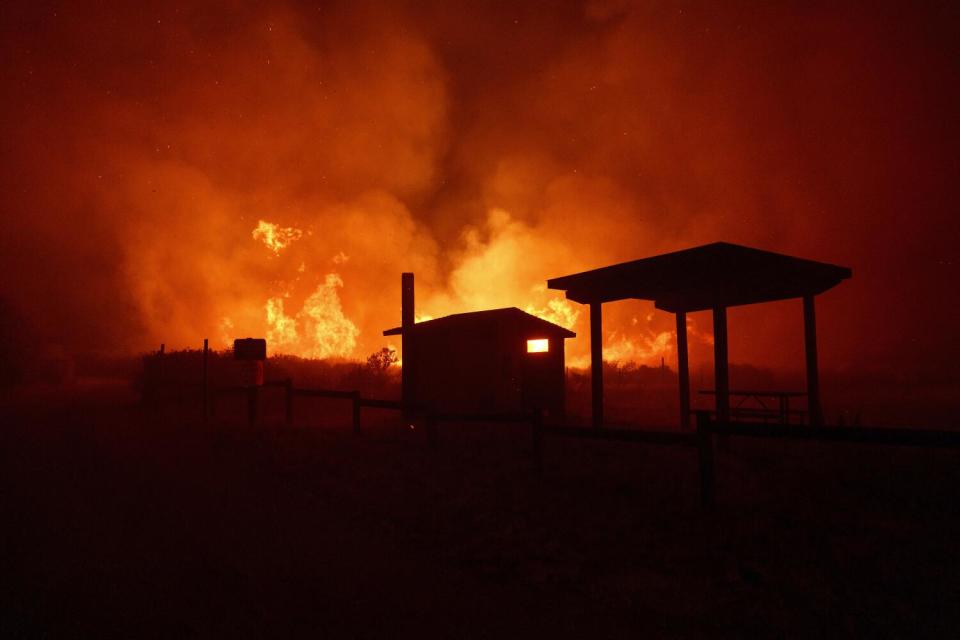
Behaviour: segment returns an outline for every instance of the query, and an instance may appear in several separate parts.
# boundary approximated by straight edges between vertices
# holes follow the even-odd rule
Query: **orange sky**
[[[0,295],[4,315],[26,319],[25,341],[77,351],[142,351],[162,341],[174,348],[271,332],[273,342],[305,354],[362,358],[387,343],[380,331],[399,322],[399,272],[417,273],[418,314],[433,316],[508,304],[569,321],[577,309],[543,288],[546,278],[720,239],[851,266],[855,277],[820,299],[821,358],[825,367],[904,368],[935,378],[957,379],[958,267],[957,10],[901,3],[672,3],[668,2],[458,3],[439,2],[227,3],[12,3],[3,12],[0,176],[5,232],[0,239]],[[783,368],[803,365],[799,302],[731,311],[731,359]],[[606,310],[610,357],[653,362],[672,357],[671,318],[642,303],[619,303]],[[708,356],[709,316],[694,314],[693,360]],[[586,311],[573,321],[572,359],[586,355]],[[272,224],[286,246],[272,248],[254,231],[262,221]]]

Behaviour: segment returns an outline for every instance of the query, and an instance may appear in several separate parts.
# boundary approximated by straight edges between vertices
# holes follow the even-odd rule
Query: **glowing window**
[[[532,339],[527,341],[527,353],[540,353],[549,351],[549,339]]]

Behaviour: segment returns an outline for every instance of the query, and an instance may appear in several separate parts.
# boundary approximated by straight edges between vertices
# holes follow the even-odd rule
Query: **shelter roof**
[[[673,312],[702,310],[722,306],[732,306],[779,300],[820,294],[853,275],[849,268],[723,242],[717,242],[688,249],[627,262],[548,280],[548,288],[566,291],[567,298],[582,303],[607,302],[626,299],[652,300],[657,308]]]

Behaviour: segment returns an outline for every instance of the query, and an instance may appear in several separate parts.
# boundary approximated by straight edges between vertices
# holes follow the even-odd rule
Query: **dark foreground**
[[[2,430],[0,554],[2,637],[161,637],[309,635],[319,637],[504,637],[765,636],[956,637],[960,614],[960,512],[955,498],[960,481],[957,452],[733,440],[718,455],[718,509],[712,516],[699,509],[695,452],[671,447],[547,439],[544,474],[537,477],[530,464],[528,432],[518,427],[447,425],[438,451],[428,449],[422,434],[382,419],[356,439],[340,415],[315,415],[313,427],[249,429],[227,425],[204,429],[195,423],[149,417],[138,409],[83,405],[8,410]]]

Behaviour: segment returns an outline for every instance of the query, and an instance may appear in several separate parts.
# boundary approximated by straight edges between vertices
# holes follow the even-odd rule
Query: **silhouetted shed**
[[[490,413],[519,411],[540,408],[550,415],[562,415],[564,407],[565,368],[564,359],[565,339],[575,337],[575,333],[515,308],[505,308],[452,315],[413,324],[412,336],[406,335],[402,326],[385,331],[384,336],[403,335],[405,347],[402,366],[411,382],[409,402],[440,412]]]
[[[685,427],[689,421],[689,380],[687,367],[686,312],[713,309],[717,411],[721,420],[729,419],[729,400],[727,352],[726,307],[794,298],[803,298],[809,411],[813,422],[821,422],[814,303],[814,296],[826,291],[853,275],[848,268],[722,242],[718,242],[689,249],[614,265],[548,280],[548,288],[565,290],[567,298],[590,306],[593,403],[593,422],[598,426],[603,423],[602,386],[601,304],[607,302],[628,299],[652,300],[656,307],[676,314],[678,362],[681,400],[681,420]]]

